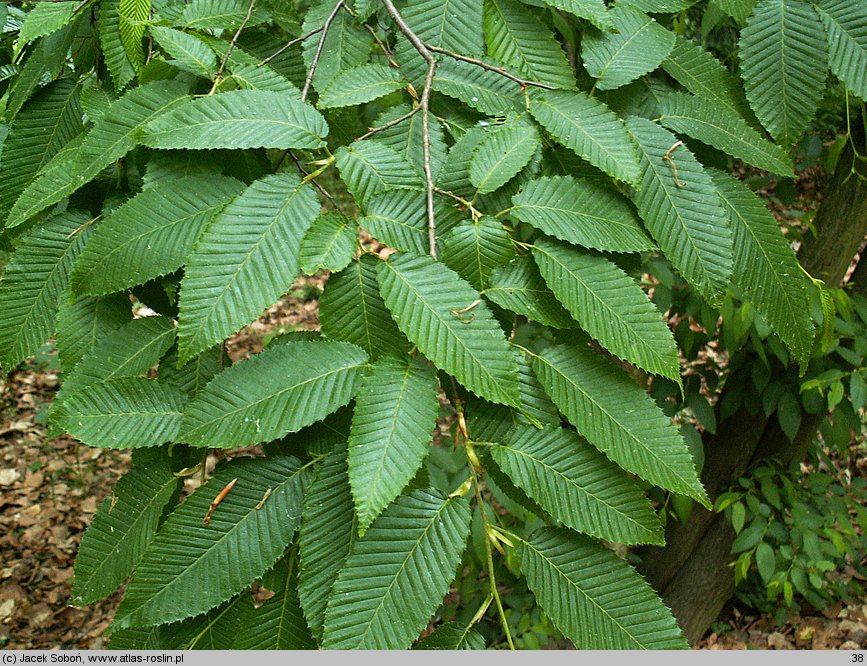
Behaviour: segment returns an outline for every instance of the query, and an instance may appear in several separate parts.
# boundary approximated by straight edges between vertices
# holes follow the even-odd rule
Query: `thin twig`
[[[435,260],[437,256],[436,247],[436,226],[433,196],[434,184],[431,165],[430,144],[430,98],[437,62],[430,49],[407,24],[391,0],[382,0],[384,6],[400,30],[427,63],[428,68],[419,105],[422,115],[422,141],[428,225],[429,253]]]
[[[384,124],[384,125],[373,128],[363,135],[355,139],[355,141],[361,141],[379,132],[390,128],[406,120],[416,114],[421,108],[420,106],[415,106],[412,110],[405,114]]]
[[[344,0],[340,0],[329,15],[323,25],[320,38],[309,69],[301,94],[301,98],[302,102],[306,100],[307,95],[320,58],[326,37],[331,24],[344,4]]]
[[[332,195],[320,184],[315,180],[311,180],[312,183],[322,195],[331,201],[337,211],[342,212],[338,204]],[[303,166],[295,155],[290,149],[286,151],[291,158],[300,172],[304,175],[305,178],[311,174]]]
[[[389,62],[392,67],[399,68],[399,64],[395,61],[391,53],[387,47],[382,41],[377,34],[373,27],[365,23],[364,26],[370,33],[373,37],[375,41],[385,55]]]
[[[312,36],[322,31],[324,26],[319,27],[314,29],[305,34],[291,40],[282,47],[272,54],[258,63],[256,67],[260,67],[272,61],[272,60],[280,55],[292,46],[307,39]]]
[[[500,75],[517,83],[521,86],[522,90],[529,86],[542,88],[548,90],[555,90],[555,86],[539,82],[523,79],[511,73],[504,68],[492,65],[478,59],[462,55],[456,52],[436,46],[425,44],[428,49],[433,52],[442,54],[457,60],[463,61]]]
[[[211,93],[215,91],[221,80],[227,63],[230,56],[236,45],[237,40],[251,18],[255,0],[250,1],[246,14],[241,24],[230,41],[225,54],[216,73]]]

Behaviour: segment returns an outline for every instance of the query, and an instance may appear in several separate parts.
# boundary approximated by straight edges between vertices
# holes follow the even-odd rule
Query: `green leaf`
[[[469,175],[470,181],[480,194],[492,192],[502,186],[526,166],[541,145],[538,133],[532,125],[513,125],[501,128],[486,134],[473,153],[469,166]]]
[[[494,217],[484,216],[475,221],[466,220],[457,225],[444,240],[443,247],[444,262],[468,281],[475,289],[482,290],[487,284],[493,270],[509,262],[516,254],[508,232]]]
[[[242,149],[259,147],[280,149],[301,148],[321,148],[324,144],[323,138],[328,132],[328,126],[319,112],[292,96],[265,90],[235,90],[215,95],[186,100],[171,111],[149,123],[139,135],[142,143],[153,148],[211,149],[216,148]]]
[[[793,394],[787,391],[781,395],[777,409],[777,418],[781,428],[791,442],[793,441],[799,432],[802,418],[800,401]]]
[[[27,14],[19,30],[18,38],[15,44],[14,52],[15,58],[28,43],[57,31],[71,20],[75,10],[79,3],[72,1],[38,3],[33,6]]]
[[[321,641],[324,625],[326,607],[336,578],[351,550],[356,534],[356,521],[348,476],[346,445],[341,445],[320,464],[316,471],[316,475],[306,494],[299,540],[301,564],[300,578],[298,586],[300,601],[309,625],[315,636]]]
[[[407,253],[393,256],[378,267],[378,277],[382,296],[400,330],[439,368],[452,375],[470,391],[493,402],[514,405],[518,402],[516,366],[501,328],[476,291],[448,267],[429,258]]]
[[[358,241],[356,224],[348,220],[341,215],[333,214],[319,215],[307,231],[302,239],[299,256],[301,268],[307,275],[312,275],[320,269],[339,271],[345,268],[352,260]]]
[[[73,262],[83,246],[86,233],[75,233],[88,218],[85,214],[76,211],[57,215],[35,227],[22,237],[16,250],[10,256],[0,283],[0,367],[7,373],[35,352],[48,338],[54,329],[58,304],[68,282]]]
[[[120,378],[141,376],[154,366],[174,343],[175,333],[173,322],[165,316],[149,316],[135,319],[108,333],[88,352],[65,379],[54,401],[55,405],[71,394],[98,383]]]
[[[561,88],[574,89],[575,79],[564,52],[550,30],[525,6],[514,0],[485,0],[484,23],[485,38],[489,55],[511,68],[531,79]]]
[[[445,499],[433,490],[417,490],[396,500],[377,520],[361,539],[355,542],[353,550],[339,574],[326,611],[325,631],[322,645],[323,649],[406,649],[418,637],[446,593],[453,578],[469,533],[470,513],[468,502],[463,498]]]
[[[757,568],[762,579],[765,584],[769,582],[775,572],[775,558],[773,550],[768,543],[763,542],[758,545],[755,553]]]
[[[196,36],[163,26],[151,26],[150,31],[158,45],[173,59],[172,63],[181,69],[200,76],[208,77],[217,69],[217,59],[212,49],[204,42]]]
[[[450,149],[446,160],[436,178],[436,185],[440,188],[458,195],[471,196],[474,190],[469,178],[469,165],[474,152],[486,134],[482,127],[475,126],[460,137]]]
[[[174,81],[156,81],[133,89],[111,105],[106,113],[95,122],[93,127],[83,141],[74,159],[67,168],[54,173],[47,189],[38,180],[22,193],[10,214],[7,226],[20,224],[48,206],[63,199],[93,179],[104,169],[120,159],[136,146],[132,135],[152,119],[167,111],[186,97],[187,85]]]
[[[9,133],[4,143],[0,173],[3,186],[0,190],[0,210],[4,214],[12,207],[16,199],[25,187],[49,161],[56,154],[82,130],[81,117],[82,113],[79,98],[81,88],[69,79],[62,79],[50,84],[37,93],[16,117],[9,127]],[[7,226],[13,226],[11,216]]]
[[[78,259],[72,275],[72,285],[79,293],[94,295],[119,291],[175,271],[183,265],[205,227],[214,215],[243,190],[243,184],[232,178],[216,175],[203,175],[167,179],[133,197],[99,222]]]
[[[594,254],[541,237],[533,248],[533,256],[548,286],[581,326],[585,330],[613,354],[649,372],[666,377],[680,384],[680,370],[678,352],[672,333],[656,307],[637,283],[619,267],[601,255]]]
[[[380,241],[396,249],[424,254],[428,251],[428,226],[425,192],[421,190],[399,189],[382,193],[370,199],[365,208],[365,215],[358,220],[359,225]]]
[[[367,354],[353,345],[341,342],[300,342],[274,346],[221,372],[191,401],[185,412],[180,439],[195,446],[227,448],[272,440],[316,422],[350,401],[360,387],[362,370],[367,361]]]
[[[366,206],[373,196],[391,189],[421,189],[422,183],[411,164],[394,149],[377,141],[364,140],[340,147],[335,153],[336,163],[346,187],[361,206]]]
[[[643,12],[650,13],[673,13],[683,11],[696,4],[697,0],[628,0],[628,4],[637,9]]]
[[[86,354],[104,337],[132,319],[132,313],[129,295],[124,293],[101,296],[75,298],[68,290],[60,300],[57,317],[57,328],[55,340],[62,368],[66,372],[71,371],[81,358]]]
[[[733,281],[741,290],[744,296],[768,322],[802,366],[806,366],[812,350],[814,329],[810,313],[808,283],[788,242],[782,234],[776,221],[760,199],[745,186],[727,174],[711,169],[710,173],[727,213],[734,240],[734,260]]]
[[[543,0],[547,5],[567,12],[579,18],[585,19],[589,21],[600,30],[610,30],[614,28],[614,24],[608,13],[604,0]]]
[[[309,472],[297,459],[290,456],[272,456],[264,459],[238,459],[219,469],[207,484],[188,497],[167,519],[148,548],[127,588],[114,622],[118,628],[167,623],[201,613],[242,591],[274,564],[291,541],[300,520],[303,489],[309,478]],[[213,512],[209,524],[203,524],[203,520],[216,496],[233,478],[238,481]],[[263,503],[263,497],[270,488],[271,493]]]
[[[376,267],[379,262],[370,255],[363,255],[338,274],[330,276],[320,300],[320,317],[322,333],[328,338],[350,342],[362,347],[375,360],[402,348],[406,345],[379,292]]]
[[[251,594],[245,590],[229,601],[201,615],[160,628],[160,641],[163,649],[192,650],[226,650],[232,648],[234,640],[248,623],[254,612],[254,603]]]
[[[409,26],[422,40],[431,45],[451,50],[466,56],[482,56],[484,47],[482,32],[477,28],[483,24],[483,0],[414,0],[403,10],[402,15]]]
[[[185,400],[178,389],[151,379],[126,377],[95,383],[66,397],[60,405],[53,411],[55,423],[68,434],[91,446],[103,448],[135,448],[156,446],[175,439],[180,429]]]
[[[828,45],[821,20],[815,10],[808,4],[799,0],[761,0],[741,32],[739,43],[741,70],[747,98],[757,117],[773,137],[787,148],[795,144],[814,115],[824,90],[828,64]]]
[[[617,32],[586,31],[582,42],[581,55],[585,69],[596,80],[595,89],[610,90],[618,88],[657,68],[673,49],[675,42],[675,35],[642,12],[626,4],[621,3],[609,8],[609,15]]]
[[[632,205],[616,191],[588,180],[573,178],[569,176],[542,177],[528,183],[512,198],[513,208],[508,212],[515,218],[562,240],[598,250],[618,252],[637,252],[653,250],[655,246],[644,230]]]
[[[634,143],[625,129],[622,122],[605,104],[583,92],[555,91],[547,91],[531,96],[530,112],[551,134],[560,143],[613,177],[631,184],[637,184],[641,174]]]
[[[641,387],[610,360],[584,349],[562,345],[548,348],[540,355],[533,357],[533,368],[542,385],[562,412],[585,438],[623,468],[658,486],[691,497],[709,507],[709,500],[699,481],[688,447],[677,429]]]
[[[867,15],[862,4],[856,0],[822,0],[818,6],[819,14],[824,25],[828,39],[829,52],[828,56],[831,70],[852,92],[863,100],[867,100],[867,42]]]
[[[277,301],[289,288],[299,273],[299,257],[302,238],[318,215],[320,206],[312,187],[301,184],[298,176],[289,171],[258,179],[216,215],[200,237],[188,259],[180,294],[179,339],[181,362],[214,345],[254,320],[264,309]]]
[[[860,371],[855,371],[850,375],[849,384],[850,390],[849,392],[853,409],[857,411],[863,408],[867,402],[867,385]]]
[[[520,91],[516,83],[494,72],[490,72],[470,63],[445,58],[438,65],[433,84],[433,89],[463,102],[473,109],[491,116],[505,116],[516,111],[520,102]]]
[[[87,605],[110,594],[130,575],[157,532],[158,522],[165,507],[177,489],[180,480],[173,475],[165,457],[148,452],[142,455],[137,451],[132,469],[119,480],[111,496],[103,501],[83,537],[75,561],[70,603],[79,606]]]
[[[417,112],[412,117],[377,134],[377,141],[389,146],[395,150],[407,161],[414,165],[419,176],[424,173],[423,158],[423,114]],[[442,166],[447,151],[442,127],[439,121],[433,115],[429,127],[429,139],[432,173],[437,173]],[[393,107],[378,117],[374,126],[379,127],[405,114],[410,110],[408,106],[402,104]]]
[[[503,308],[525,316],[529,319],[554,328],[563,329],[575,328],[577,324],[552,293],[544,281],[531,257],[524,255],[509,265],[495,269],[491,274],[490,285],[483,293],[485,297]]]
[[[121,21],[120,14],[120,0],[101,0],[100,4],[98,25],[101,50],[116,90],[122,90],[135,76],[135,69],[127,54],[121,35],[120,28]]]
[[[644,543],[663,544],[664,540],[662,526],[652,506],[642,491],[623,470],[571,431],[558,428],[537,429],[523,425],[510,431],[505,446],[496,445],[490,448],[491,455],[503,472],[554,518],[572,529],[617,543],[632,544]]]
[[[711,305],[720,303],[732,272],[732,240],[726,212],[722,207],[716,188],[701,165],[685,147],[681,146],[668,153],[677,142],[675,135],[645,119],[633,117],[626,124],[640,146],[643,175],[641,189],[632,195],[645,224],[669,260]]]
[[[402,360],[386,358],[374,364],[364,381],[356,401],[348,448],[349,477],[358,519],[358,533],[362,536],[381,511],[393,501],[413,478],[428,452],[439,408],[435,371],[419,360],[408,363]]]
[[[222,346],[216,346],[199,354],[179,369],[177,366],[177,347],[175,346],[167,357],[161,362],[159,370],[159,377],[162,382],[178,387],[186,396],[193,397],[212,379],[223,369]]]
[[[183,25],[188,28],[195,29],[209,29],[238,30],[244,21],[249,4],[244,0],[192,0],[183,7],[181,19]],[[257,16],[256,7],[246,25],[254,25],[262,22]]]
[[[708,100],[683,94],[675,93],[662,98],[659,103],[660,123],[674,131],[694,138],[761,169],[767,170],[785,177],[794,177],[793,165],[790,157],[782,148],[766,140],[748,125],[740,116],[732,114],[728,109]]]
[[[557,627],[580,649],[604,650],[651,649],[684,649],[688,647],[671,612],[635,570],[610,550],[588,539],[562,528],[543,528],[519,544],[520,567],[539,603]]]
[[[237,650],[307,650],[316,648],[316,643],[311,634],[303,615],[298,596],[298,570],[297,555],[291,552],[285,557],[264,577],[263,586],[274,592],[274,596],[264,602],[261,607],[250,614],[249,621],[234,638],[232,649]]]
[[[150,16],[151,8],[151,0],[119,0],[118,7],[118,28],[120,39],[129,61],[136,72],[143,67],[145,60],[142,42]]]
[[[723,12],[734,19],[742,26],[754,9],[758,0],[714,0],[714,4]]]
[[[474,629],[472,624],[462,626],[456,622],[449,622],[439,626],[413,647],[413,649],[426,650],[485,650],[485,638]]]
[[[690,40],[678,35],[674,48],[662,63],[662,69],[670,75],[690,92],[713,103],[718,107],[724,107],[740,115],[752,125],[754,121],[752,112],[746,100],[740,81],[729,72],[715,57]]]
[[[333,78],[326,89],[321,94],[318,105],[321,108],[334,108],[358,105],[371,101],[400,89],[404,86],[404,82],[398,70],[386,65],[371,63],[351,68],[339,74]]]
[[[354,67],[365,64],[375,43],[373,36],[361,25],[356,23],[346,11],[339,11],[335,16],[325,37],[320,56],[312,81],[316,91],[323,91],[338,74]],[[302,28],[302,34],[307,34],[316,29],[322,27],[336,4],[336,0],[328,0],[313,4],[307,13]],[[304,66],[308,72],[322,37],[321,31],[304,40],[303,45]]]

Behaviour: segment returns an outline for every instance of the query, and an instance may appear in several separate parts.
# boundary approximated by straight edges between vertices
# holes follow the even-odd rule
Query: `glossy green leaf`
[[[370,63],[349,69],[335,76],[321,95],[318,104],[319,108],[333,108],[351,106],[366,103],[393,92],[402,88],[404,83],[398,69],[385,65]]]
[[[554,518],[574,530],[617,543],[664,543],[662,526],[652,506],[642,491],[622,469],[610,461],[600,452],[569,430],[549,428],[540,429],[524,426],[511,430],[504,445],[495,445],[490,450],[491,455],[503,472]]]
[[[821,20],[811,5],[800,0],[761,0],[741,32],[739,44],[741,71],[748,100],[757,117],[773,137],[787,148],[797,142],[807,125],[812,120],[824,90],[828,64],[828,45]]]
[[[857,0],[822,0],[818,5],[819,13],[827,34],[829,52],[828,56],[831,70],[851,91],[863,100],[867,100],[867,33],[867,16],[862,3]]]
[[[448,267],[427,257],[407,253],[393,256],[378,267],[378,276],[382,297],[399,328],[436,366],[452,375],[470,391],[493,402],[515,405],[518,401],[516,367],[502,330],[476,291]]]
[[[595,87],[600,90],[610,90],[618,88],[655,69],[668,56],[675,44],[675,35],[642,12],[624,2],[610,8],[608,14],[614,24],[615,32],[588,31],[582,40],[581,53],[585,70],[596,80]]]
[[[125,594],[114,621],[115,626],[122,628],[166,623],[192,616],[212,608],[246,588],[272,566],[290,543],[300,521],[303,490],[308,482],[310,472],[297,459],[290,456],[271,456],[264,459],[238,459],[218,469],[208,483],[190,496],[169,516],[146,551]],[[211,503],[232,479],[237,479],[232,489],[213,512],[209,522],[202,524]],[[261,502],[268,489],[272,490],[267,500]]]
[[[631,118],[627,123],[630,131],[639,143],[643,173],[641,188],[632,195],[639,212],[647,227],[669,260],[711,305],[720,303],[732,272],[732,242],[727,217],[713,183],[701,165],[684,146],[675,147],[677,140],[673,134],[642,118]]]
[[[510,261],[515,255],[515,250],[508,232],[494,217],[484,216],[475,221],[465,221],[457,225],[445,239],[443,243],[444,262],[468,281],[475,289],[482,290],[488,283],[492,271]]]
[[[132,469],[119,480],[110,498],[106,498],[99,507],[83,537],[75,561],[71,598],[73,604],[79,606],[89,604],[110,594],[130,575],[157,532],[158,522],[167,504],[177,489],[179,482],[164,457],[146,452],[136,453]]]
[[[567,176],[542,177],[528,183],[512,198],[513,205],[508,214],[548,234],[571,243],[598,250],[618,252],[636,252],[652,250],[656,247],[644,230],[633,206],[616,191],[585,179],[578,179]]]
[[[531,79],[561,88],[571,89],[575,88],[575,79],[564,53],[552,32],[525,7],[515,0],[485,0],[484,15],[484,33],[489,55]]]
[[[318,215],[320,206],[311,185],[301,185],[299,177],[289,171],[258,179],[222,210],[206,228],[188,259],[180,294],[179,336],[181,362],[214,345],[254,320],[264,309],[277,301],[289,288],[299,273],[299,257],[302,238]]]
[[[340,342],[299,342],[291,344],[274,346],[225,370],[214,378],[187,406],[179,439],[193,445],[224,448],[272,440],[316,422],[350,401],[360,387],[362,370],[367,361],[367,355],[354,345]]]
[[[173,60],[173,64],[184,70],[200,76],[209,77],[217,68],[217,59],[212,49],[204,42],[194,35],[163,26],[151,26],[150,31],[155,41]]]
[[[76,233],[89,218],[83,212],[68,212],[55,216],[36,226],[21,238],[17,248],[10,256],[0,283],[0,365],[7,374],[39,348],[53,332],[57,315],[57,307],[68,282],[74,260],[84,245],[86,233]]]
[[[782,234],[776,221],[760,199],[745,186],[727,174],[711,169],[710,174],[727,213],[734,240],[734,262],[733,281],[741,290],[744,296],[766,319],[803,367],[809,360],[813,344],[814,328],[810,314],[808,283],[787,240]]]
[[[243,190],[243,185],[236,179],[215,175],[167,179],[133,197],[99,222],[76,263],[72,278],[73,287],[80,293],[95,295],[119,291],[175,271],[183,265],[205,227],[214,215]]]
[[[561,345],[549,348],[533,358],[533,368],[542,385],[562,412],[585,438],[623,468],[656,485],[693,498],[708,505],[707,496],[699,481],[689,449],[677,429],[639,385],[611,361],[585,349]]]
[[[409,3],[403,12],[404,19],[420,38],[431,45],[441,47],[468,56],[481,56],[483,52],[483,38],[482,31],[478,29],[483,23],[483,0],[416,0]]]
[[[512,263],[494,270],[491,275],[490,286],[483,291],[485,298],[508,310],[525,316],[529,319],[554,328],[565,329],[574,328],[578,325],[547,286],[531,257],[523,256]]]
[[[356,543],[338,577],[327,607],[322,648],[330,649],[406,649],[418,637],[446,593],[453,578],[469,533],[470,512],[468,502],[463,498],[445,499],[433,490],[417,490],[396,500]]]
[[[469,164],[469,175],[470,181],[480,195],[491,192],[502,186],[526,166],[541,144],[538,134],[533,126],[527,124],[506,126],[485,135],[474,151]]]
[[[308,623],[315,636],[321,641],[324,625],[326,607],[335,581],[351,549],[357,534],[357,524],[348,477],[347,454],[345,445],[340,445],[316,468],[316,475],[306,494],[299,540],[301,564],[298,588],[300,601]]]
[[[54,422],[68,434],[91,446],[103,448],[135,448],[156,446],[175,439],[180,429],[185,400],[178,389],[151,379],[127,377],[98,382],[67,396],[53,412]]]
[[[562,528],[542,528],[518,546],[520,566],[536,599],[557,627],[580,649],[603,650],[668,649],[684,649],[688,647],[672,614],[642,577],[612,551],[593,541]]]
[[[660,123],[666,127],[674,131],[699,140],[758,168],[767,170],[785,177],[794,177],[792,160],[782,148],[766,140],[746,123],[741,117],[730,112],[724,107],[702,98],[675,93],[665,97],[659,103]]]
[[[366,206],[373,196],[391,189],[421,189],[422,185],[421,179],[415,172],[412,165],[401,155],[389,146],[374,140],[364,140],[345,146],[341,146],[335,153],[337,167],[346,186],[361,206]]]
[[[584,159],[615,178],[636,185],[640,177],[640,169],[634,144],[619,118],[605,104],[583,92],[547,91],[531,97],[530,112],[551,134],[555,139]]]
[[[357,397],[350,435],[348,452],[349,478],[358,519],[358,531],[362,536],[381,511],[393,501],[413,478],[428,452],[439,408],[435,372],[422,361],[409,362],[386,358],[374,364],[364,381]]]
[[[235,149],[265,147],[279,149],[302,148],[318,148],[324,145],[323,137],[328,134],[328,126],[319,112],[292,96],[265,90],[237,90],[215,95],[186,100],[169,112],[147,124],[138,136],[141,142],[152,148],[171,148],[203,149],[224,148]]]
[[[317,217],[302,239],[300,250],[300,263],[302,271],[307,274],[312,275],[322,268],[333,271],[339,271],[346,267],[352,260],[358,242],[356,225],[339,214],[328,214]]]
[[[677,347],[671,332],[659,311],[636,282],[619,267],[601,255],[591,253],[542,237],[535,243],[533,256],[548,286],[579,324],[604,347],[617,356],[649,372],[663,376],[680,384],[680,371]]]

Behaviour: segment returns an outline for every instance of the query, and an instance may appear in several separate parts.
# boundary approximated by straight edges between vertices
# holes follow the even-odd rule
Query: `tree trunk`
[[[725,516],[713,514],[696,505],[687,521],[668,523],[665,547],[647,547],[638,552],[643,559],[638,568],[670,607],[689,641],[693,644],[702,637],[734,592],[734,576],[729,563],[734,559],[730,552],[735,535]],[[860,249],[867,234],[867,163],[856,161],[852,143],[856,145],[860,154],[867,153],[862,123],[856,122],[852,142],[845,147],[813,223],[817,235],[804,237],[799,260],[810,274],[831,286],[837,286],[844,277],[853,257]],[[706,435],[704,441],[706,461],[701,477],[712,500],[734,482],[750,466],[773,456],[785,462],[804,458],[825,415],[805,415],[794,441],[789,441],[774,418],[768,419],[761,412],[755,417],[742,409],[733,416],[719,424],[717,436]],[[862,258],[856,274],[867,284],[867,258]],[[867,294],[867,285],[860,286]]]

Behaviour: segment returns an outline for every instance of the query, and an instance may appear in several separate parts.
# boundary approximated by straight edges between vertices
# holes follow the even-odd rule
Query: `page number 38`
[[[855,663],[863,663],[864,661],[864,654],[862,653],[853,653],[850,658],[850,662]]]

